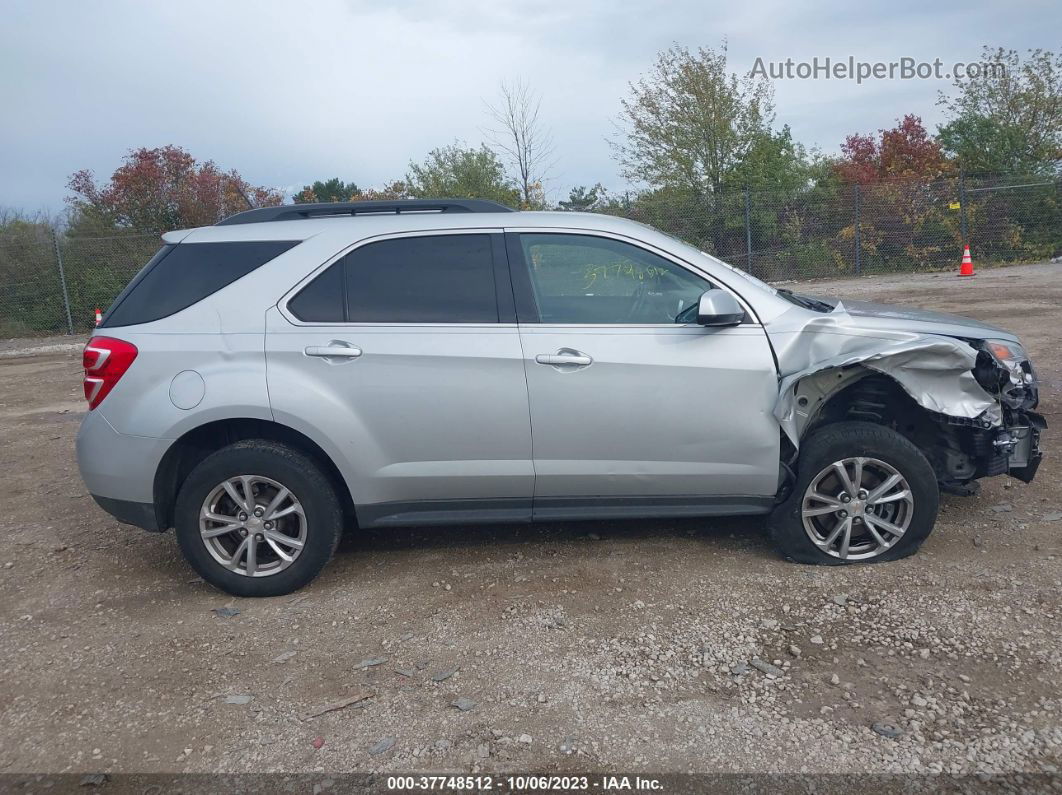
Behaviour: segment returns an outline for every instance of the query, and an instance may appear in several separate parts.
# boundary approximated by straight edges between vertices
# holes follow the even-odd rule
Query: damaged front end
[[[782,376],[775,412],[794,460],[802,438],[814,427],[834,421],[852,419],[888,425],[909,438],[926,454],[944,491],[961,494],[976,494],[978,478],[1006,474],[1030,483],[1041,461],[1040,435],[1047,423],[1035,410],[1038,398],[1036,374],[1021,345],[1014,340],[964,337],[866,325],[838,304],[831,312],[787,329],[784,322],[771,329]]]
[[[978,351],[973,373],[979,385],[998,400],[996,405],[985,411],[992,427],[980,431],[974,438],[979,467],[983,472],[972,477],[1008,474],[1026,483],[1032,481],[1042,460],[1039,444],[1041,431],[1047,427],[1043,416],[1033,411],[1038,405],[1038,384],[1034,368],[1020,345],[1009,340],[965,340]]]

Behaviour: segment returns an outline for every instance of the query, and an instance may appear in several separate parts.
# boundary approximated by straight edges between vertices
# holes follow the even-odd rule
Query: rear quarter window
[[[165,318],[198,302],[249,273],[293,247],[302,241],[251,241],[247,242],[185,243],[163,247],[119,295],[101,322],[101,327],[114,327],[141,324]]]

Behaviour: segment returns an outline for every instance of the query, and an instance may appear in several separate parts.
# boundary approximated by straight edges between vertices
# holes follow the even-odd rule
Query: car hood
[[[956,337],[983,339],[991,338],[1018,341],[1017,336],[1001,328],[969,317],[909,307],[841,299],[844,309],[850,315],[859,319],[861,325],[865,327],[928,333]],[[839,302],[835,299],[819,299],[835,306]]]

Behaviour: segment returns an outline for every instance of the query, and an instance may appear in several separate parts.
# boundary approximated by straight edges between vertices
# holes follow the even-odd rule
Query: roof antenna
[[[239,181],[235,180],[227,174],[222,174],[222,180],[227,181],[234,187],[246,204],[249,209],[257,209],[256,205],[252,203]]]
[[[252,203],[248,196],[239,182],[234,182],[237,190],[247,205],[249,209],[256,209],[256,205]]]

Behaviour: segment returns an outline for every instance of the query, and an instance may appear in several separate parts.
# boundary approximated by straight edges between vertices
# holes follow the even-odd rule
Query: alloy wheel
[[[200,535],[209,553],[219,564],[240,575],[258,577],[274,575],[287,568],[299,557],[306,543],[307,523],[302,504],[289,489],[277,481],[263,476],[244,474],[227,479],[211,490],[202,504],[199,521]]]
[[[814,477],[804,493],[801,508],[803,526],[810,540],[824,553],[845,560],[865,560],[879,556],[894,546],[906,532],[913,518],[914,500],[912,491],[903,475],[893,466],[877,458],[853,457],[832,462]]]

